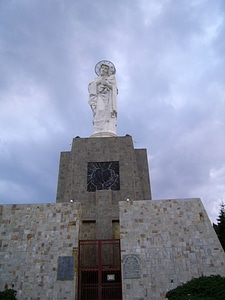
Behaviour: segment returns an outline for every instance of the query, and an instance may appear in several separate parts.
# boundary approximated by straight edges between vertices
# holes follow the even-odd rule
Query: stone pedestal
[[[119,201],[136,200],[151,200],[151,193],[146,149],[134,149],[133,144],[132,137],[128,135],[124,137],[73,138],[72,148],[70,152],[62,152],[60,160],[57,197],[57,202],[70,202],[70,200],[81,203],[82,207],[82,219],[85,224],[82,228],[86,228],[85,236],[91,238],[108,239],[112,238],[112,221],[119,221],[119,214],[118,205]],[[96,235],[93,235],[93,228],[96,227]],[[113,226],[117,226],[115,222]]]
[[[117,135],[115,133],[111,132],[99,132],[97,133],[93,133],[91,136],[91,138],[98,137],[117,137]]]

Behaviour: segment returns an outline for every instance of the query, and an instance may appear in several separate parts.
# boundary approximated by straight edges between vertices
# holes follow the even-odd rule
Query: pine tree
[[[215,224],[213,224],[213,226],[217,235],[224,250],[225,252],[225,205],[223,202],[220,206],[220,211],[219,215],[217,219],[217,225]]]

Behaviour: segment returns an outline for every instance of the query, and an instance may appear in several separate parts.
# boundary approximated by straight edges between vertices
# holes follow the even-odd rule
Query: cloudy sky
[[[60,151],[70,151],[73,136],[88,137],[92,134],[92,113],[88,103],[87,85],[95,75],[94,68],[97,62],[104,59],[112,61],[117,68],[118,99],[118,136],[129,134],[133,137],[135,148],[147,148],[148,154],[153,199],[164,199],[200,197],[212,222],[218,217],[221,200],[225,200],[225,26],[225,0],[112,0],[0,0],[0,196],[0,204],[25,203],[44,203],[55,202]]]

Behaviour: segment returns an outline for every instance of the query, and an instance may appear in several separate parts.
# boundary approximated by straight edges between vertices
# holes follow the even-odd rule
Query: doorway
[[[115,239],[111,240],[80,240],[79,243],[78,266],[78,300],[122,300],[121,266],[120,243],[120,239]]]

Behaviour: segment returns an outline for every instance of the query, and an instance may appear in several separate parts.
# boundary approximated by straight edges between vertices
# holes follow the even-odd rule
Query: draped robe
[[[116,79],[114,75],[110,75],[106,76],[100,76],[96,78],[90,83],[88,87],[89,93],[89,104],[93,112],[93,119],[94,133],[104,133],[108,132],[116,135],[117,108],[116,101],[116,97],[118,92],[117,90]]]

